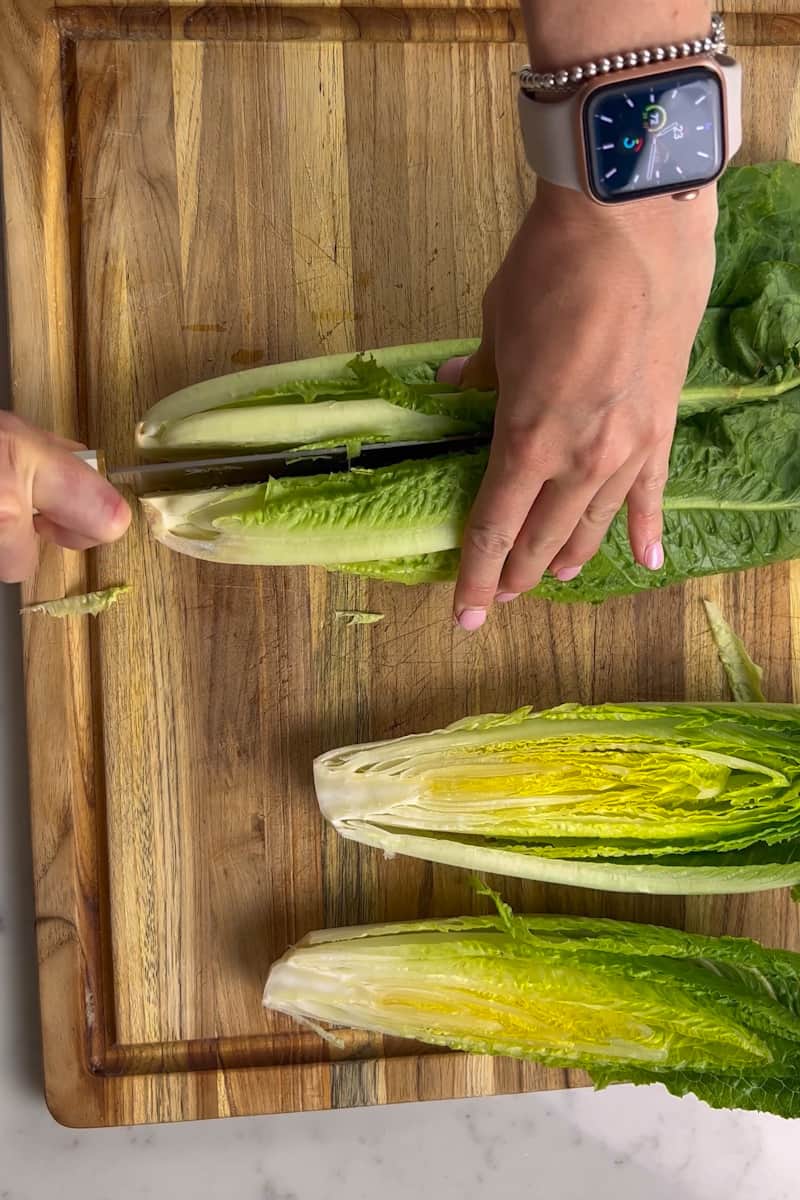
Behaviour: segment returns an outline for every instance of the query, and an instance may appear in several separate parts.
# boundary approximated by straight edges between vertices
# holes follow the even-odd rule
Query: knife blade
[[[320,449],[305,449],[146,463],[109,469],[103,452],[94,450],[76,452],[76,456],[103,474],[114,486],[126,489],[138,496],[201,490],[263,482],[270,478],[305,477],[313,475],[344,472],[352,468],[373,469],[394,465],[410,459],[425,459],[446,453],[475,452],[488,446],[491,434],[485,432],[459,435],[423,442],[374,443],[362,446],[357,454],[350,454],[346,445]]]

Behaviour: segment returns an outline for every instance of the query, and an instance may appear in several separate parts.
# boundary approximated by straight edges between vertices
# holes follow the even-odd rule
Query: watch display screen
[[[584,108],[584,131],[590,186],[597,199],[613,202],[709,183],[720,173],[723,163],[721,84],[717,75],[706,67],[664,73],[631,82],[615,81],[592,92]]]

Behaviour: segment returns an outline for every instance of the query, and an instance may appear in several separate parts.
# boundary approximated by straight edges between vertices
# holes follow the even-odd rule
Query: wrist
[[[630,268],[645,269],[654,287],[665,271],[671,273],[676,267],[691,274],[695,268],[705,271],[713,268],[717,206],[716,187],[704,188],[693,201],[676,202],[671,196],[652,197],[638,204],[610,206],[599,205],[582,193],[538,180],[535,199],[520,231],[522,240],[532,244],[543,236],[555,248],[566,269],[625,275]]]
[[[599,236],[611,230],[657,240],[662,237],[684,237],[691,243],[713,238],[717,219],[717,193],[715,184],[701,188],[693,199],[678,201],[671,195],[650,197],[638,204],[601,205],[582,192],[554,184],[540,178],[537,182],[535,198],[529,213],[529,219],[542,220],[574,232],[595,230]]]

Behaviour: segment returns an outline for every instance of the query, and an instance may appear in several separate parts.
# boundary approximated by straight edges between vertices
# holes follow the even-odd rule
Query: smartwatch
[[[519,114],[527,161],[537,175],[557,185],[583,191],[596,202],[605,206],[667,194],[686,200],[717,179],[741,144],[741,67],[725,53],[696,54],[685,61],[642,62],[619,71],[619,75],[595,74],[583,79],[564,97],[531,89],[523,80],[519,95]]]

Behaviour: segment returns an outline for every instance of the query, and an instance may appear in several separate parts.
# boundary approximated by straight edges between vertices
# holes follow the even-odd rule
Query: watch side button
[[[673,194],[673,199],[679,201],[690,201],[696,199],[699,194],[699,188],[690,190],[678,192]]]

